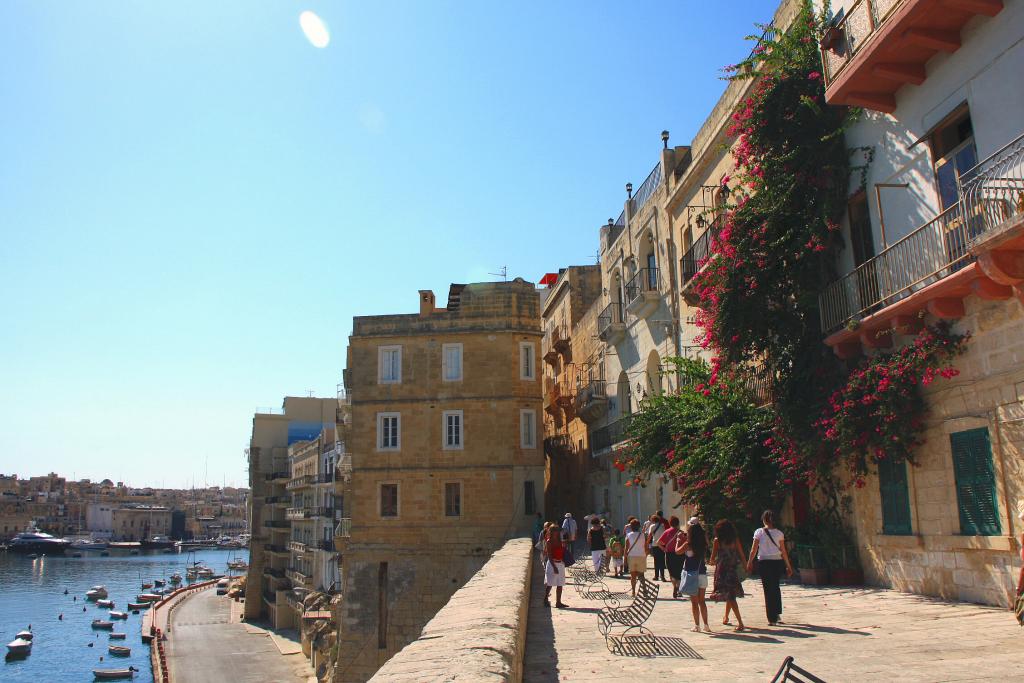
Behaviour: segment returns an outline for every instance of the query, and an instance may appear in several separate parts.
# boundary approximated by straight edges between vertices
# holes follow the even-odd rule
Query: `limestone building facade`
[[[355,317],[349,344],[345,377],[351,412],[349,448],[353,469],[336,542],[342,557],[343,602],[341,609],[336,680],[366,681],[389,657],[417,637],[423,626],[507,538],[531,533],[537,511],[543,513],[542,388],[539,296],[535,286],[518,278],[511,282],[452,285],[446,307],[437,308],[433,292],[420,291],[418,313]]]
[[[916,449],[917,465],[882,466],[855,495],[853,517],[868,582],[919,593],[999,605],[1009,604],[1019,566],[1024,496],[1024,192],[1024,92],[1017,85],[1024,70],[1024,1],[945,3],[937,14],[934,1],[843,1],[831,3],[836,16],[836,42],[822,51],[828,103],[864,106],[865,114],[847,134],[848,147],[871,147],[874,155],[863,190],[853,186],[842,230],[849,246],[837,265],[841,276],[820,295],[824,341],[841,357],[852,361],[907,344],[920,325],[948,319],[957,331],[972,333],[965,354],[954,361],[961,375],[937,381],[925,390],[928,412],[923,444]],[[922,34],[942,39],[921,42]]]
[[[292,478],[289,457],[289,446],[298,442],[314,440],[326,429],[334,429],[340,413],[340,404],[338,398],[285,397],[280,411],[259,412],[254,415],[248,455],[249,461],[250,496],[249,522],[251,531],[250,564],[247,574],[245,613],[247,619],[265,618],[276,627],[294,627],[295,608],[288,601],[290,581],[287,574],[292,556],[288,546],[292,529],[286,511],[292,505],[292,497],[286,487]]]

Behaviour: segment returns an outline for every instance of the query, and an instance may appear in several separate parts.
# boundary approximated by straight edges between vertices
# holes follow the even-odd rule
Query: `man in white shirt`
[[[626,562],[630,574],[632,595],[636,595],[636,583],[639,577],[643,576],[647,565],[647,556],[649,552],[649,546],[646,534],[643,532],[640,521],[633,519],[626,534]]]

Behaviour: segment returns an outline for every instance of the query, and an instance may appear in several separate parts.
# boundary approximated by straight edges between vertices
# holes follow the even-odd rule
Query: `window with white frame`
[[[519,349],[520,379],[532,381],[536,379],[535,362],[535,345],[531,342],[520,342]]]
[[[442,345],[442,371],[443,381],[450,382],[461,381],[463,378],[463,344],[459,343],[446,343]]]
[[[443,428],[444,432],[443,443],[444,450],[461,450],[463,447],[463,410],[443,411]]]
[[[444,502],[445,508],[444,513],[446,517],[460,517],[462,503],[461,499],[462,493],[462,486],[461,482],[445,482],[444,489],[445,498]]]
[[[380,384],[401,383],[401,354],[402,348],[399,344],[390,346],[382,346],[378,347],[378,381]]]
[[[400,513],[399,484],[396,482],[384,482],[379,484],[378,501],[379,516],[382,518],[398,518]]]
[[[396,451],[400,449],[400,413],[394,412],[390,413],[377,413],[377,451]]]
[[[528,409],[522,409],[520,412],[520,426],[521,448],[526,449],[532,449],[536,448],[536,411]]]

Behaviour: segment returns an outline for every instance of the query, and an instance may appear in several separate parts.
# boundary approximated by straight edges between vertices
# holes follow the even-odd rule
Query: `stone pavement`
[[[569,610],[543,607],[543,579],[537,559],[533,569],[524,680],[529,683],[608,680],[623,681],[687,680],[692,681],[770,681],[786,656],[793,656],[798,664],[826,681],[979,681],[1024,679],[1024,632],[1007,609],[946,601],[882,589],[783,585],[784,625],[768,627],[759,582],[750,580],[743,582],[748,595],[738,602],[749,632],[736,633],[721,624],[725,604],[708,602],[710,623],[715,634],[694,633],[689,600],[672,600],[670,583],[662,584],[657,605],[648,624],[657,637],[657,654],[652,656],[630,647],[631,655],[612,655],[598,631],[596,614],[604,602],[583,598],[569,585],[564,594]],[[611,591],[625,591],[626,605],[629,600],[629,579],[608,579]]]
[[[228,598],[216,595],[212,589],[191,595],[171,613],[171,630],[168,642],[168,666],[174,683],[265,683],[305,683],[316,680],[308,662],[295,641],[254,625],[240,622],[241,610]]]

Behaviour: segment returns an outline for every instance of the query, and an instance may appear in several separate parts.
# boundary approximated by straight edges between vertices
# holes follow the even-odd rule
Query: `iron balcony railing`
[[[828,335],[854,320],[858,320],[960,270],[974,258],[969,250],[971,243],[997,226],[1024,213],[1024,134],[961,176],[961,200],[839,279],[829,284],[819,297],[819,303],[822,331]]]
[[[554,457],[567,454],[571,452],[572,443],[568,434],[555,434],[544,439],[544,446],[545,454],[549,457]]]
[[[831,83],[877,31],[893,14],[894,10],[909,0],[858,0],[851,5],[847,11],[831,30],[838,33],[837,39],[833,41],[830,47],[822,50],[822,59],[827,83]]]
[[[291,490],[307,487],[313,483],[314,479],[314,475],[303,475],[298,477],[293,477],[286,485],[286,489]]]
[[[335,480],[335,476],[333,471],[325,472],[314,475],[313,483],[319,484],[328,483],[333,483]]]
[[[631,202],[631,215],[635,217],[654,193],[662,179],[662,168],[660,160],[652,170],[633,196]]]
[[[307,548],[307,544],[299,540],[291,540],[288,545],[288,549],[293,552],[300,553],[306,552]]]
[[[262,525],[267,528],[272,528],[276,529],[281,528],[286,528],[290,527],[289,521],[279,520],[265,520]]]
[[[351,530],[352,522],[351,518],[341,518],[335,530],[335,537],[347,538],[351,537]]]
[[[644,292],[652,291],[659,292],[659,268],[641,268],[626,284],[624,291],[627,306],[631,304],[640,298]]]
[[[334,507],[322,506],[317,506],[315,507],[311,507],[307,509],[307,516],[313,518],[333,518],[335,511]]]
[[[605,426],[596,429],[591,432],[590,442],[592,453],[597,454],[610,449],[625,440],[625,435],[633,416],[631,414],[624,416]]]
[[[977,215],[986,231],[994,231],[1006,222],[1019,219],[1024,213],[1024,133],[998,151],[980,163],[961,178],[963,195],[961,220],[966,222]]]
[[[772,389],[773,386],[771,373],[767,364],[763,363],[747,369],[744,379],[744,384],[752,399],[755,406],[760,407],[768,406],[773,403],[774,397]]]
[[[681,279],[684,284],[689,282],[700,270],[709,257],[710,251],[712,230],[709,226],[693,243],[690,248],[682,257],[681,272]]]
[[[605,380],[591,380],[585,384],[582,384],[578,390],[578,401],[585,405],[596,397],[602,398],[606,398],[606,384]]]
[[[625,211],[623,210],[615,221],[614,226],[620,228],[624,227],[625,223]]]
[[[605,339],[608,331],[612,324],[624,324],[622,312],[622,304],[616,302],[608,304],[598,316],[597,323],[598,331],[600,339]]]

